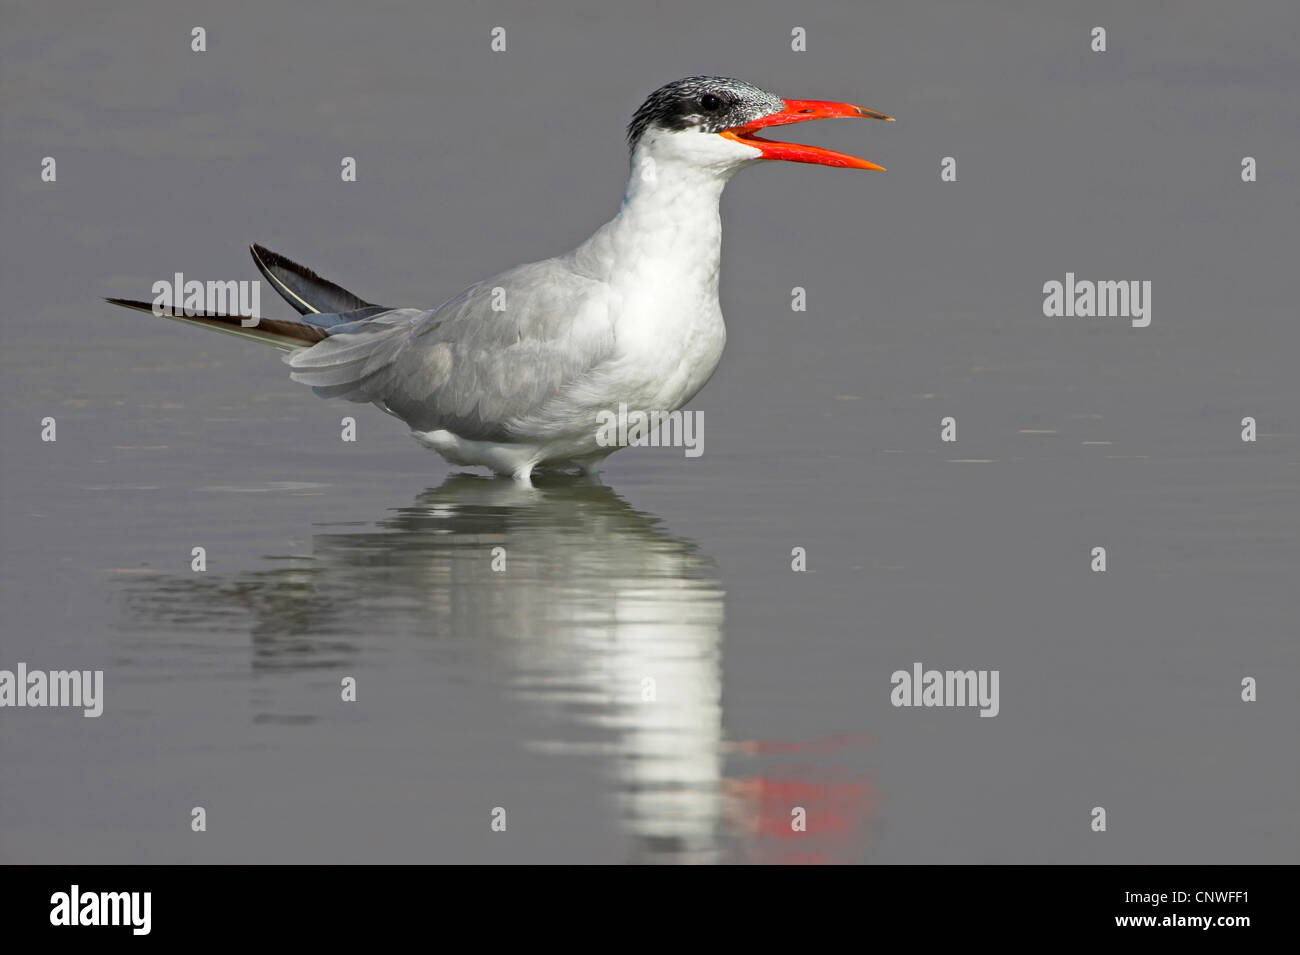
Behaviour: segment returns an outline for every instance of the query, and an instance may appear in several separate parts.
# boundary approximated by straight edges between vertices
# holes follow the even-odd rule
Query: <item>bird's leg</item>
[[[590,478],[596,478],[600,472],[600,465],[608,454],[598,454],[580,458],[575,458],[572,463],[578,467],[584,475]]]

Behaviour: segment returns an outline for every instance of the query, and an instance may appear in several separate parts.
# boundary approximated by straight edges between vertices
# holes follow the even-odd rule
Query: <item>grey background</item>
[[[604,3],[344,4],[0,4],[0,136],[3,614],[0,667],[106,669],[105,716],[58,710],[0,710],[0,862],[500,861],[1267,862],[1296,862],[1298,489],[1296,296],[1300,14],[1294,3],[1032,4],[769,2],[730,5],[668,1],[624,10]],[[822,123],[790,135],[879,161],[887,174],[775,164],[742,173],[725,194],[722,299],[731,337],[721,369],[692,406],[705,413],[705,455],[630,449],[609,459],[605,489],[553,485],[523,496],[503,482],[458,478],[377,410],[322,402],[289,381],[275,351],[110,308],[99,295],[145,297],[158,278],[256,278],[245,245],[258,240],[385,304],[432,306],[478,277],[570,248],[616,211],[627,171],[621,127],[649,90],[697,71],[735,75],[790,97],[851,100],[896,114],[898,124]],[[1001,714],[892,708],[888,675],[913,663],[1001,670]],[[1043,282],[1078,277],[1153,281],[1153,324],[1042,317]],[[788,834],[792,805],[808,808],[809,832]],[[338,440],[341,415],[358,417],[359,443]],[[338,702],[341,677],[358,678],[358,703]],[[957,444],[937,440],[942,416],[958,418]],[[58,443],[38,440],[42,416],[58,417]],[[1089,52],[1092,26],[1108,28],[1109,52]],[[1239,701],[1242,677],[1259,679],[1259,703]],[[208,548],[207,574],[189,572],[192,546]],[[637,701],[644,676],[657,678],[659,703]],[[508,52],[489,52],[490,27],[507,28]],[[1259,182],[1239,181],[1243,155],[1258,158]],[[808,548],[809,573],[789,571],[793,546]],[[939,182],[941,157],[957,157],[958,182]],[[339,181],[343,155],[357,157],[359,182]],[[1087,569],[1096,545],[1110,552],[1106,575]],[[1258,443],[1238,439],[1244,415],[1259,420]],[[207,28],[208,53],[190,52],[192,26]],[[488,568],[498,543],[511,554],[505,575]],[[794,25],[808,29],[808,52],[789,51]],[[789,311],[794,285],[808,289],[808,312]],[[208,832],[189,831],[194,805],[207,808]],[[45,155],[58,159],[58,183],[39,180]],[[1088,829],[1096,805],[1109,811],[1108,833]],[[508,832],[488,830],[494,806],[507,808]]]

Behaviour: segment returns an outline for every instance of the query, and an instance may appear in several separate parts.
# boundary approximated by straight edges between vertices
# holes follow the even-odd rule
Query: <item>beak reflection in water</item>
[[[712,559],[604,486],[572,478],[553,478],[533,487],[457,474],[369,527],[352,525],[312,536],[311,553],[284,566],[233,575],[140,576],[122,584],[128,627],[250,631],[252,671],[330,668],[364,674],[367,653],[382,652],[375,635],[418,632],[446,645],[440,669],[471,663],[485,670],[524,713],[530,736],[517,743],[549,759],[593,759],[611,782],[633,862],[860,861],[874,798],[862,778],[823,766],[827,744],[728,742],[724,737],[721,697],[724,596]],[[807,808],[808,832],[791,831],[791,804]],[[491,570],[493,548],[505,548],[506,573]],[[428,726],[427,733],[457,733],[458,727]]]

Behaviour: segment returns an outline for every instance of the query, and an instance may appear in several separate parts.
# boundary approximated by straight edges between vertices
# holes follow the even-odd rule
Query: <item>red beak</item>
[[[893,122],[893,117],[872,109],[842,103],[806,100],[784,100],[784,109],[742,126],[720,131],[720,135],[760,150],[763,159],[791,161],[849,168],[884,171],[884,167],[856,157],[819,147],[772,141],[753,135],[759,129],[825,118],[840,117],[861,117]]]

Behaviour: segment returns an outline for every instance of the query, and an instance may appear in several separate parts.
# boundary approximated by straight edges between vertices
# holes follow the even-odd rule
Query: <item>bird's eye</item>
[[[714,111],[721,107],[722,103],[721,99],[713,93],[705,93],[700,98],[699,102],[701,107],[707,111]]]

